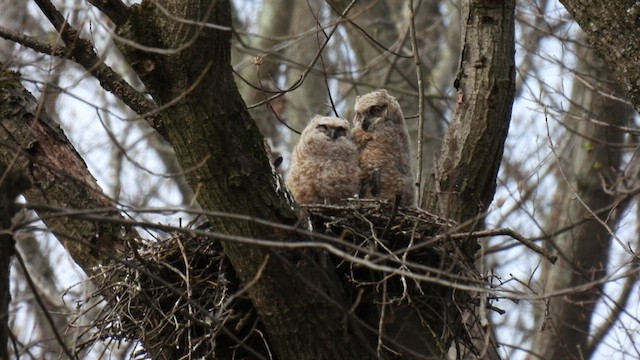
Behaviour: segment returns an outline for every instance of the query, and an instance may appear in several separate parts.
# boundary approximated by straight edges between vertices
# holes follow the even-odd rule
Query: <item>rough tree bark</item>
[[[560,167],[558,171],[558,188],[555,195],[554,218],[550,220],[546,231],[553,233],[562,228],[572,227],[552,240],[553,248],[559,254],[559,261],[554,265],[544,264],[542,278],[545,294],[585,284],[602,278],[606,273],[612,235],[603,223],[613,229],[625,209],[618,207],[598,214],[598,218],[593,218],[594,211],[606,208],[617,201],[616,197],[605,188],[612,187],[618,179],[625,132],[621,128],[631,123],[634,113],[633,108],[617,100],[625,95],[608,68],[592,49],[578,45],[578,64],[574,81],[571,105],[563,123],[568,134],[555,149]],[[530,359],[589,359],[588,343],[593,312],[596,304],[601,295],[601,287],[594,286],[587,290],[564,296],[551,298],[544,309],[539,309],[537,324],[539,330],[534,339]]]
[[[0,163],[5,165],[13,164],[16,168],[25,171],[34,185],[25,194],[29,203],[49,206],[61,210],[65,208],[87,209],[110,208],[114,205],[111,200],[105,196],[87,169],[86,164],[75,150],[57,124],[53,123],[30,93],[22,87],[18,80],[18,75],[7,71],[2,71],[0,85]],[[122,248],[127,235],[133,235],[118,225],[73,220],[71,217],[47,216],[47,210],[39,213],[44,223],[54,232],[77,263],[91,276],[97,274],[96,269],[107,260],[106,253],[118,253]]]
[[[510,121],[515,87],[514,40],[514,1],[467,0],[463,2],[463,46],[459,70],[455,83],[457,103],[437,166],[425,190],[425,207],[440,215],[462,223],[469,222],[466,230],[479,229],[482,225],[482,215],[492,200],[496,189],[496,180]],[[468,254],[472,257],[478,246],[472,245]]]
[[[564,5],[588,36],[588,40],[594,47],[599,55],[609,66],[614,73],[628,95],[636,110],[640,113],[640,42],[637,35],[640,31],[640,3],[634,0],[600,2],[587,0],[560,0]]]

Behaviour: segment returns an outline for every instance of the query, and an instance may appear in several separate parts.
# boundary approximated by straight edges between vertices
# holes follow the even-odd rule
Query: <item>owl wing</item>
[[[359,194],[360,198],[375,197],[379,196],[380,192],[380,169],[375,169],[364,176],[361,182],[361,189]]]

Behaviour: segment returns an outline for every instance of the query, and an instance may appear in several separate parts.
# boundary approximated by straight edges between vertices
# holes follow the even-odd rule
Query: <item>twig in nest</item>
[[[554,265],[558,258],[556,255],[552,255],[548,249],[541,247],[525,237],[513,230],[508,228],[499,228],[497,229],[483,230],[464,233],[459,233],[449,234],[448,237],[452,239],[471,238],[479,238],[504,235],[502,236],[508,236],[518,241],[530,249],[548,259]]]
[[[400,195],[396,195],[394,199],[393,207],[392,207],[390,215],[389,213],[389,218],[387,223],[382,233],[381,238],[384,239],[386,235],[389,230],[394,219],[397,214],[400,201]]]

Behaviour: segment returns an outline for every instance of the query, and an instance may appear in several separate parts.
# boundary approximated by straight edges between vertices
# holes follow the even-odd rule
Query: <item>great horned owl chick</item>
[[[360,197],[365,198],[381,198],[394,200],[396,196],[400,196],[400,205],[407,206],[415,205],[415,195],[414,178],[411,166],[411,159],[407,127],[399,104],[396,99],[388,94],[386,90],[382,89],[357,97],[355,103],[355,115],[352,136],[359,149],[359,165],[362,171]]]
[[[293,150],[291,167],[287,181],[287,185],[296,201],[301,204],[320,203],[335,203],[343,199],[357,195],[360,188],[360,169],[358,165],[358,150],[351,137],[348,121],[333,117],[315,116],[303,131],[300,140]]]

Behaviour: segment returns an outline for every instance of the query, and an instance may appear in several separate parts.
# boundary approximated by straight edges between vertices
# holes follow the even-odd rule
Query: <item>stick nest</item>
[[[472,313],[479,301],[475,295],[456,289],[455,284],[483,284],[472,260],[463,253],[461,240],[450,240],[446,234],[455,227],[455,223],[415,208],[398,208],[388,202],[375,200],[352,200],[340,205],[310,205],[304,207],[315,232],[324,234],[315,240],[327,242],[327,234],[336,240],[328,243],[348,256],[339,256],[333,251],[328,256],[342,281],[352,312],[366,324],[364,333],[373,348],[384,358],[406,358],[403,345],[420,350],[425,334],[438,339],[437,343],[446,345],[455,340],[459,347],[478,354],[468,330],[462,319]],[[102,339],[143,341],[144,350],[136,355],[141,358],[150,354],[156,357],[176,359],[181,357],[231,359],[271,358],[268,336],[225,254],[219,240],[186,228],[163,241],[137,240],[130,242],[127,259],[107,265],[96,295],[109,299],[100,316],[98,337]],[[400,330],[400,324],[410,330]]]

